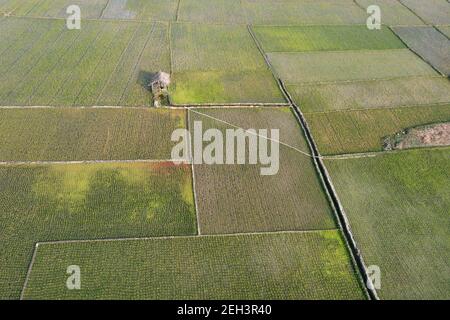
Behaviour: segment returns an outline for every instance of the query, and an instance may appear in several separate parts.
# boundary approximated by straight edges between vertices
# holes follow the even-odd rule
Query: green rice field
[[[0,166],[0,230],[0,242],[4,245],[0,246],[0,299],[18,299],[23,285],[35,243],[41,241],[61,240],[178,235],[193,235],[197,233],[192,188],[190,166],[175,166],[171,163],[141,164],[46,165]]]
[[[245,129],[280,129],[279,141],[295,149],[279,144],[279,171],[274,175],[261,176],[260,165],[218,165],[194,164],[199,222],[202,234],[212,234],[265,231],[327,229],[335,227],[331,208],[316,172],[311,158],[297,150],[309,152],[298,123],[288,108],[265,108],[261,109],[205,110],[200,108],[190,112],[191,129],[194,121],[201,121],[204,131],[208,128],[217,128],[223,131],[232,127],[222,123],[224,121]],[[213,120],[208,117],[213,117],[220,120]]]
[[[186,114],[183,110],[127,109],[102,109],[56,108],[54,109],[0,109],[0,161],[59,161],[96,160],[171,159],[171,148],[176,144],[171,142],[170,138],[173,131],[178,128],[184,128]]]
[[[405,48],[405,46],[389,28],[385,27],[380,30],[370,30],[365,26],[257,26],[253,28],[265,52],[293,52],[359,50],[363,49],[372,50],[395,49]]]
[[[445,149],[403,151],[399,153],[380,155],[376,157],[344,160],[326,160],[325,163],[329,170],[350,222],[355,238],[363,253],[367,265],[378,265],[381,270],[381,289],[377,291],[381,299],[450,299],[450,266],[448,262],[450,258],[450,237],[449,233],[450,191],[449,183],[450,177],[450,149]]]
[[[365,298],[339,232],[335,230],[306,233],[289,233],[225,236],[189,237],[130,241],[45,244],[39,245],[36,258],[25,293],[25,299],[215,299],[361,299]],[[82,290],[67,290],[65,273],[67,266],[75,263],[80,266],[82,277]],[[110,278],[114,274],[114,281]]]
[[[383,138],[394,134],[408,128],[428,124],[450,121],[450,105],[439,105],[437,106],[403,107],[397,108],[362,110],[354,110],[305,114],[319,149],[323,155],[374,151],[383,151]]]
[[[366,109],[425,105],[450,103],[450,83],[445,77],[408,77],[402,78],[383,80],[372,80],[319,84],[311,84],[289,85],[288,90],[295,101],[305,113],[339,110],[356,109]]]

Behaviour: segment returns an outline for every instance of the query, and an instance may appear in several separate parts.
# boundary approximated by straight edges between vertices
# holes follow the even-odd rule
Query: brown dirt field
[[[430,125],[419,127],[409,129],[402,133],[394,147],[394,149],[404,149],[416,147],[437,146],[450,146],[450,123],[442,123],[438,124]]]

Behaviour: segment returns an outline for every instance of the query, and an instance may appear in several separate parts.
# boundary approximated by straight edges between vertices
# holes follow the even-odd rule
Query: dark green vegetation
[[[433,27],[395,27],[393,29],[400,38],[415,52],[421,56],[424,60],[428,62],[438,70],[445,76],[450,76],[450,40],[436,29]]]
[[[317,113],[305,114],[319,149],[322,154],[335,154],[359,152],[374,151],[382,151],[384,137],[392,135],[407,128],[427,124],[450,121],[450,105],[411,107],[365,110],[354,110],[334,112]]]
[[[42,166],[33,165],[21,166],[0,166],[0,244],[0,298],[19,298],[35,243],[41,241],[59,240],[180,235],[196,235],[196,221],[193,200],[191,173],[188,166],[174,166],[171,162],[157,164],[126,164],[64,165]]]
[[[373,158],[366,158],[342,160],[329,160],[325,161],[349,219],[356,240],[363,253],[367,265],[378,265],[381,269],[381,288],[378,292],[382,299],[450,299],[450,236],[449,232],[450,228],[450,148],[430,150],[413,150],[390,154],[379,155]]]
[[[194,24],[183,24],[177,23],[172,26],[173,74],[174,82],[171,86],[172,100],[174,104],[205,103],[261,102],[284,103],[284,99],[268,67],[245,26],[204,25]]]
[[[1,52],[0,75],[0,100],[2,105],[43,105],[66,106],[119,105],[148,106],[153,104],[148,86],[149,80],[156,71],[170,71],[170,59],[168,37],[168,25],[160,23],[110,22],[83,20],[81,30],[67,30],[64,20],[12,18],[0,19],[0,27],[9,31],[0,33]]]
[[[25,298],[36,299],[118,299],[123,298],[130,299],[365,299],[339,231],[321,231],[319,232],[197,237],[110,242],[69,243],[59,244],[43,244],[38,247],[37,255],[25,293]],[[73,263],[80,266],[82,277],[81,290],[66,290],[66,268]]]
[[[404,45],[389,28],[385,27],[380,30],[374,31],[370,30],[365,26],[309,26],[283,27],[257,26],[253,28],[265,52],[292,52],[315,51],[352,50],[357,50],[364,49],[371,50],[394,49],[400,49],[405,47]]]
[[[280,144],[279,161],[279,170],[276,175],[264,176],[260,175],[260,168],[267,165],[245,165],[195,165],[195,176],[201,234],[213,234],[262,231],[326,229],[335,227],[331,208],[320,183],[311,158],[297,150],[309,153],[308,147],[294,116],[288,108],[260,108],[258,109],[217,109],[211,110],[199,109],[193,110],[246,129],[280,129],[280,141],[296,149]],[[214,128],[222,130],[234,128],[220,122],[190,111],[191,121],[190,127],[193,128],[193,121],[202,121],[203,129]]]
[[[439,77],[412,77],[384,80],[374,80],[320,84],[289,85],[288,89],[293,98],[304,112],[315,112],[350,109],[366,109],[408,106],[428,105],[435,104],[450,103],[450,82],[445,78]]]
[[[170,159],[173,143],[169,140],[174,129],[185,127],[185,111],[179,110],[131,109],[94,109],[63,108],[59,109],[0,109],[0,161],[14,161],[59,160],[69,161],[78,160],[118,160],[149,159]]]

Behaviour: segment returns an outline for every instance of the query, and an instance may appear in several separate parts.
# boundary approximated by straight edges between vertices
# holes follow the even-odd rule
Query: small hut
[[[155,95],[159,93],[164,90],[168,90],[167,89],[170,83],[170,75],[164,72],[160,71],[154,75],[150,81],[150,86],[153,94]]]

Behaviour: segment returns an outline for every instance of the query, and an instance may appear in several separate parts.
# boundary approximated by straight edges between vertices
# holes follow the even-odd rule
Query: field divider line
[[[35,105],[37,106],[27,105],[21,106],[17,105],[7,106],[9,105],[0,106],[0,109],[144,109],[151,110],[149,109],[160,110],[169,109],[174,110],[193,109],[191,108],[202,109],[227,109],[236,108],[234,109],[243,108],[276,108],[289,107],[290,105],[286,103],[281,104],[259,103],[253,103],[249,104],[229,104],[219,105],[215,104],[183,105],[175,105],[167,106],[156,108],[149,106],[113,106],[109,105],[79,106],[73,105],[75,106],[67,105],[62,106],[50,105],[43,106]]]
[[[32,257],[28,267],[27,273],[25,279],[21,292],[20,297],[19,299],[22,300],[24,299],[24,296],[26,288],[28,284],[31,273],[35,260],[37,252],[39,245],[39,243],[36,243],[34,247]]]
[[[262,56],[266,64],[274,79],[277,84],[279,89],[283,96],[286,102],[289,102],[289,99],[284,92],[280,83],[280,78],[276,71],[273,67],[270,61],[261,44],[258,40],[252,29],[252,25],[248,24],[247,29],[256,46],[258,50]]]
[[[46,160],[40,161],[0,161],[0,166],[13,165],[54,165],[77,164],[94,164],[98,163],[99,164],[103,163],[105,164],[112,163],[110,164],[118,163],[116,164],[125,163],[123,164],[130,163],[166,163],[170,162],[183,164],[187,164],[189,163],[184,159],[136,159],[134,160],[84,160],[62,161],[44,161]]]
[[[402,0],[398,0],[399,3],[405,8],[409,11],[421,21],[426,25],[429,26],[430,24],[426,21],[412,9],[405,4],[404,4]]]
[[[112,0],[108,0],[105,5],[102,9],[99,16],[99,19],[102,19],[103,16],[111,1]]]
[[[188,157],[190,161],[191,165],[192,183],[194,202],[195,209],[196,213],[197,231],[198,235],[201,235],[200,217],[200,213],[198,207],[196,188],[195,172],[194,165],[192,147],[192,141],[188,141],[189,144],[188,149],[189,154]],[[190,132],[190,110],[186,110],[186,116],[187,120],[186,127],[187,131]]]
[[[163,236],[145,237],[135,237],[113,238],[83,239],[65,240],[49,241],[45,241],[37,242],[37,244],[42,245],[55,245],[62,244],[79,243],[83,243],[110,242],[135,241],[161,240],[180,239],[216,238],[225,237],[252,236],[253,235],[266,235],[289,234],[298,234],[319,233],[325,231],[341,231],[337,228],[331,228],[327,229],[303,230],[270,231],[262,232],[238,232],[234,233],[214,234],[188,235]]]
[[[351,258],[352,264],[360,281],[361,287],[367,297],[372,300],[380,300],[375,289],[368,286],[369,281],[371,281],[367,272],[366,265],[352,232],[351,227],[343,206],[334,186],[330,175],[323,161],[324,157],[322,157],[309,127],[308,123],[301,110],[295,103],[281,81],[280,81],[283,89],[288,97],[295,115],[301,127],[303,133],[314,158],[314,164],[331,206],[335,215],[336,221],[342,233],[343,237],[348,249],[349,254]],[[340,158],[333,157],[333,159],[338,159]]]
[[[175,18],[175,22],[177,22],[178,21],[180,9],[181,3],[182,0],[178,0],[177,5]],[[170,21],[169,22],[170,24]]]

